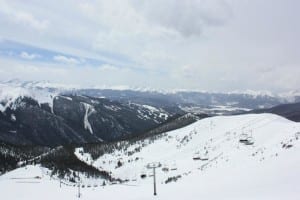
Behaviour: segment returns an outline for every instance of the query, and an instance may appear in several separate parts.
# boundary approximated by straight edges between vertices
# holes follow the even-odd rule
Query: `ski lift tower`
[[[153,169],[153,179],[154,189],[154,193],[155,197],[157,195],[156,188],[156,168],[157,168],[161,167],[161,163],[157,162],[155,162],[147,164],[146,168],[147,167],[149,169]]]
[[[80,198],[81,198],[80,187],[81,187],[80,183],[81,185],[81,181],[79,171],[78,172],[78,183],[77,181],[78,185],[78,192],[77,197]]]

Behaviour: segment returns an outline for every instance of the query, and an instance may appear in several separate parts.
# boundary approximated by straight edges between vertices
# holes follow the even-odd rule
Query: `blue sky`
[[[300,81],[298,77],[300,73],[300,42],[298,38],[300,34],[299,15],[300,2],[296,0],[250,0],[181,0],[148,1],[132,0],[63,0],[59,2],[31,0],[26,1],[18,0],[0,0],[0,80],[7,80],[16,78],[26,80],[42,80],[86,86],[99,85],[121,85],[145,87],[160,89],[185,89],[215,91],[221,91],[266,90],[274,92],[282,92],[299,89]]]
[[[58,63],[64,63],[68,65],[85,65],[98,66],[102,65],[107,64],[113,65],[115,60],[121,63],[125,66],[134,66],[134,63],[128,59],[119,55],[111,54],[105,52],[101,53],[109,59],[100,59],[84,57],[79,57],[75,55],[67,54],[63,52],[60,52],[47,49],[26,44],[15,41],[8,40],[2,39],[0,48],[0,56],[5,58],[22,61],[27,61],[37,63],[49,63],[53,64]]]

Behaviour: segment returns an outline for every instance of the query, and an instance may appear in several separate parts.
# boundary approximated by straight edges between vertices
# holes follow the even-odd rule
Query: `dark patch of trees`
[[[171,182],[175,182],[183,176],[179,175],[178,176],[170,177],[165,181],[165,184],[167,184]]]

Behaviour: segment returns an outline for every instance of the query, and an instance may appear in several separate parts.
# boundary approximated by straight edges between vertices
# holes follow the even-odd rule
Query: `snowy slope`
[[[276,115],[268,114],[260,114],[258,115],[246,115],[226,117],[216,117],[204,119],[197,122],[184,128],[166,133],[160,138],[153,141],[150,139],[127,146],[127,144],[123,144],[124,148],[102,156],[98,159],[93,161],[88,153],[84,153],[82,148],[77,149],[75,154],[82,160],[102,170],[111,171],[113,176],[124,180],[128,180],[132,184],[142,185],[146,182],[140,175],[145,175],[150,176],[152,171],[146,169],[146,164],[154,162],[159,162],[163,165],[159,170],[160,174],[159,176],[162,183],[173,177],[179,177],[178,182],[189,180],[196,175],[210,179],[209,174],[212,176],[211,182],[216,174],[226,181],[227,173],[232,173],[231,176],[235,176],[233,172],[238,171],[242,177],[243,173],[255,175],[256,172],[262,174],[265,169],[269,170],[269,176],[274,178],[277,174],[277,171],[285,167],[290,179],[297,170],[289,169],[289,166],[285,166],[285,162],[300,165],[300,159],[296,158],[299,153],[300,124],[292,122]],[[254,141],[254,145],[247,145],[239,141],[246,134],[250,139]],[[249,176],[249,184],[255,185]],[[279,165],[274,165],[271,163],[279,163]],[[121,167],[117,164],[121,162]]]
[[[124,147],[109,154],[105,154],[94,161],[91,155],[82,148],[77,148],[74,153],[78,158],[87,163],[112,172],[112,176],[130,180],[122,184],[100,186],[103,180],[83,180],[85,188],[81,188],[82,199],[133,199],[189,199],[193,200],[204,199],[208,200],[227,199],[279,200],[284,199],[295,200],[299,199],[300,161],[300,124],[285,119],[276,115],[268,114],[253,114],[237,116],[207,118],[183,128],[163,134],[161,137],[149,139],[132,144],[119,143]],[[58,180],[51,180],[44,171],[43,178],[37,183],[20,183],[10,177],[20,176],[18,169],[0,177],[0,186],[6,199],[64,199],[68,200],[76,198],[77,188],[63,185],[60,189]],[[146,164],[155,161],[161,162],[162,167],[157,170],[157,180],[158,196],[154,197],[152,193],[152,171],[146,168]],[[246,145],[240,142],[244,133],[253,139],[253,145]],[[29,172],[24,175],[33,176],[43,170],[37,166],[30,168]],[[177,182],[164,183],[168,178],[179,176]],[[140,174],[146,174],[147,178],[141,179]],[[119,159],[123,165],[117,167]],[[98,186],[85,187],[89,184]]]
[[[300,175],[299,168],[299,164],[300,160],[298,155],[299,149],[298,147],[282,153],[282,155],[276,159],[265,161],[263,165],[258,163],[251,165],[241,165],[240,167],[230,168],[226,165],[222,170],[212,171],[204,174],[200,172],[180,180],[173,184],[158,184],[157,190],[158,195],[153,197],[152,180],[147,178],[144,184],[122,184],[101,186],[101,180],[86,183],[84,188],[80,187],[81,199],[90,200],[102,199],[147,200],[157,199],[161,200],[168,199],[179,200],[183,199],[196,200],[200,199],[213,200],[225,199],[228,200],[280,200],[284,199],[295,200],[299,200],[299,179]],[[23,168],[13,171],[5,175],[0,177],[1,198],[13,200],[38,200],[43,199],[48,200],[59,199],[70,200],[77,199],[78,187],[68,186],[64,184],[60,187],[59,180],[51,178],[47,174],[47,170],[38,166],[29,166],[27,169]],[[159,183],[161,180],[161,176],[163,172],[158,171],[157,177]],[[89,183],[91,187],[86,187]],[[34,177],[42,177],[40,179]]]
[[[205,171],[215,167],[228,163],[233,167],[241,163],[259,163],[277,157],[287,149],[281,146],[296,145],[298,141],[295,135],[300,133],[300,124],[289,121],[279,116],[270,114],[262,114],[258,115],[246,115],[226,117],[216,117],[204,119],[184,128],[166,133],[160,138],[154,141],[150,139],[131,145],[126,149],[116,150],[112,153],[106,154],[93,162],[94,166],[111,172],[114,176],[119,178],[140,181],[140,175],[144,173],[146,164],[153,162],[160,162],[167,172],[163,175],[165,179],[171,176],[188,174],[194,171],[200,170]],[[254,141],[254,145],[246,145],[239,141],[243,135],[251,136]],[[118,161],[122,162],[123,166],[117,167]]]
[[[16,101],[18,98],[23,97],[30,97],[38,101],[39,104],[45,103],[49,103],[50,108],[53,108],[53,99],[57,94],[58,96],[58,92],[45,90],[46,89],[41,89],[33,88],[35,89],[20,87],[22,86],[13,86],[5,84],[0,84],[0,111],[3,112],[9,107],[13,108],[17,106]]]

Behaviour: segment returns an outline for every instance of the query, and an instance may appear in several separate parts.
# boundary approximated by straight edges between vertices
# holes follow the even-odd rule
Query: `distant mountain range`
[[[15,102],[6,108],[4,112],[0,112],[0,139],[15,144],[34,144],[50,146],[55,146],[65,144],[83,143],[107,141],[118,139],[131,135],[139,134],[154,127],[168,119],[173,113],[160,109],[149,106],[136,104],[126,104],[104,99],[95,98],[83,96],[57,96],[53,98],[53,105],[52,109],[47,103],[40,104],[34,99],[27,97],[23,97],[17,98]]]
[[[285,104],[279,105],[271,108],[265,109],[254,110],[249,113],[271,113],[279,115],[284,117],[288,119],[296,122],[300,122],[300,102],[297,103],[287,104]]]
[[[281,108],[279,113],[268,109],[275,106],[297,100],[297,96],[286,98],[265,94],[212,93],[183,91],[179,92],[160,92],[154,91],[99,89],[86,89],[45,82],[24,82],[16,80],[0,83],[0,141],[21,145],[31,145],[54,146],[70,144],[78,144],[117,140],[150,134],[157,134],[163,131],[172,130],[194,122],[198,117],[202,118],[207,116],[236,114],[264,108],[264,111],[254,111],[257,112],[270,112],[283,115],[288,108]],[[298,120],[297,113],[288,118]],[[185,115],[189,112],[193,115]]]

